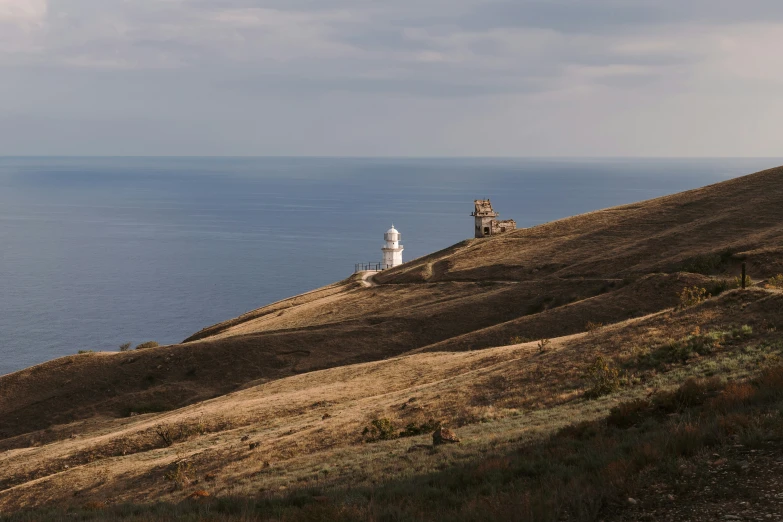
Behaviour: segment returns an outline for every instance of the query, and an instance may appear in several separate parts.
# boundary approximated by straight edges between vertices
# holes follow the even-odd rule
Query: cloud
[[[21,24],[38,23],[42,21],[46,16],[48,6],[46,0],[0,0],[0,23],[9,22]]]
[[[434,152],[523,153],[512,137],[522,134],[531,151],[554,150],[545,138],[551,136],[563,151],[603,150],[642,150],[614,127],[628,123],[626,110],[645,115],[646,143],[682,147],[659,128],[679,115],[688,115],[695,122],[742,104],[751,114],[769,117],[760,107],[778,107],[776,95],[782,84],[783,2],[773,0],[395,0],[0,0],[0,74],[9,82],[0,82],[0,119],[48,121],[52,114],[76,124],[113,118],[119,121],[148,121],[151,134],[169,125],[193,133],[194,152],[204,152],[206,126],[238,121],[235,133],[220,139],[221,147],[242,143],[253,153],[257,135],[286,153],[328,152],[329,142],[343,148],[357,142],[356,153],[388,147],[389,153],[422,150],[430,143]],[[267,113],[305,127],[342,118],[357,126],[321,136],[291,129],[279,137]],[[606,130],[606,142],[596,143],[595,121]],[[111,143],[107,133],[96,133],[96,143]],[[394,140],[377,128],[387,124]],[[385,142],[369,144],[371,135]],[[190,124],[199,115],[200,126]]]

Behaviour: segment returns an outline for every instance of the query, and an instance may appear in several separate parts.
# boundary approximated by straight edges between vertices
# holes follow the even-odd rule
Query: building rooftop
[[[475,207],[474,212],[472,215],[477,216],[481,216],[494,217],[498,215],[494,210],[489,199],[484,200],[474,200]]]

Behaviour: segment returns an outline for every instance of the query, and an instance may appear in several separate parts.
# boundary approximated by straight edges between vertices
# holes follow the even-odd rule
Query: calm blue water
[[[520,226],[528,226],[591,210],[646,199],[708,184],[783,163],[772,159],[695,160],[317,159],[274,158],[256,159],[150,159],[0,158],[0,375],[83,349],[116,349],[121,342],[177,342],[201,328],[277,300],[347,277],[356,262],[380,261],[383,232],[393,223],[401,231],[407,261],[472,236],[472,199],[490,197],[503,218],[515,218]]]

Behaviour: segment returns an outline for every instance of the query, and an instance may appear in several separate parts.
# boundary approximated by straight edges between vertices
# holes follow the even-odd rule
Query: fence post
[[[746,264],[744,261],[742,264],[742,274],[741,287],[743,290],[746,289]]]

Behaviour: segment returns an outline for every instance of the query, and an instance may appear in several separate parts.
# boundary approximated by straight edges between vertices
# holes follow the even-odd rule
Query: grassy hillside
[[[728,381],[753,379],[778,363],[783,346],[783,295],[768,279],[782,272],[783,226],[783,169],[775,169],[694,191],[576,217],[484,240],[471,240],[378,275],[368,282],[357,276],[202,330],[181,344],[129,352],[74,355],[0,378],[0,512],[45,505],[93,507],[158,500],[172,502],[139,515],[164,518],[174,509],[195,517],[214,502],[181,506],[177,503],[200,489],[218,498],[239,497],[231,509],[299,519],[431,519],[424,501],[401,502],[400,491],[421,491],[423,482],[433,484],[431,505],[468,520],[477,519],[487,503],[504,512],[513,505],[530,520],[624,515],[623,495],[635,494],[644,481],[620,487],[611,483],[581,497],[601,500],[595,507],[572,502],[561,512],[535,497],[536,488],[553,480],[573,495],[571,479],[559,472],[519,471],[539,465],[524,455],[570,441],[556,431],[584,421],[620,446],[627,432],[603,431],[611,408],[631,400],[649,401],[635,426],[658,418],[651,397],[664,396],[690,378],[718,380],[702,385],[705,397],[719,397]],[[462,444],[433,449],[429,435],[437,424],[457,428]],[[757,284],[748,290],[732,289],[742,261]],[[765,390],[751,415],[762,417],[779,406]],[[665,414],[700,416],[706,400],[671,410]],[[711,299],[683,299],[683,289],[708,289]],[[651,429],[663,440],[675,422],[664,419]],[[673,459],[700,457],[698,451],[680,454],[657,448]],[[764,440],[775,440],[775,426],[761,430]],[[647,473],[644,462],[628,473]]]

